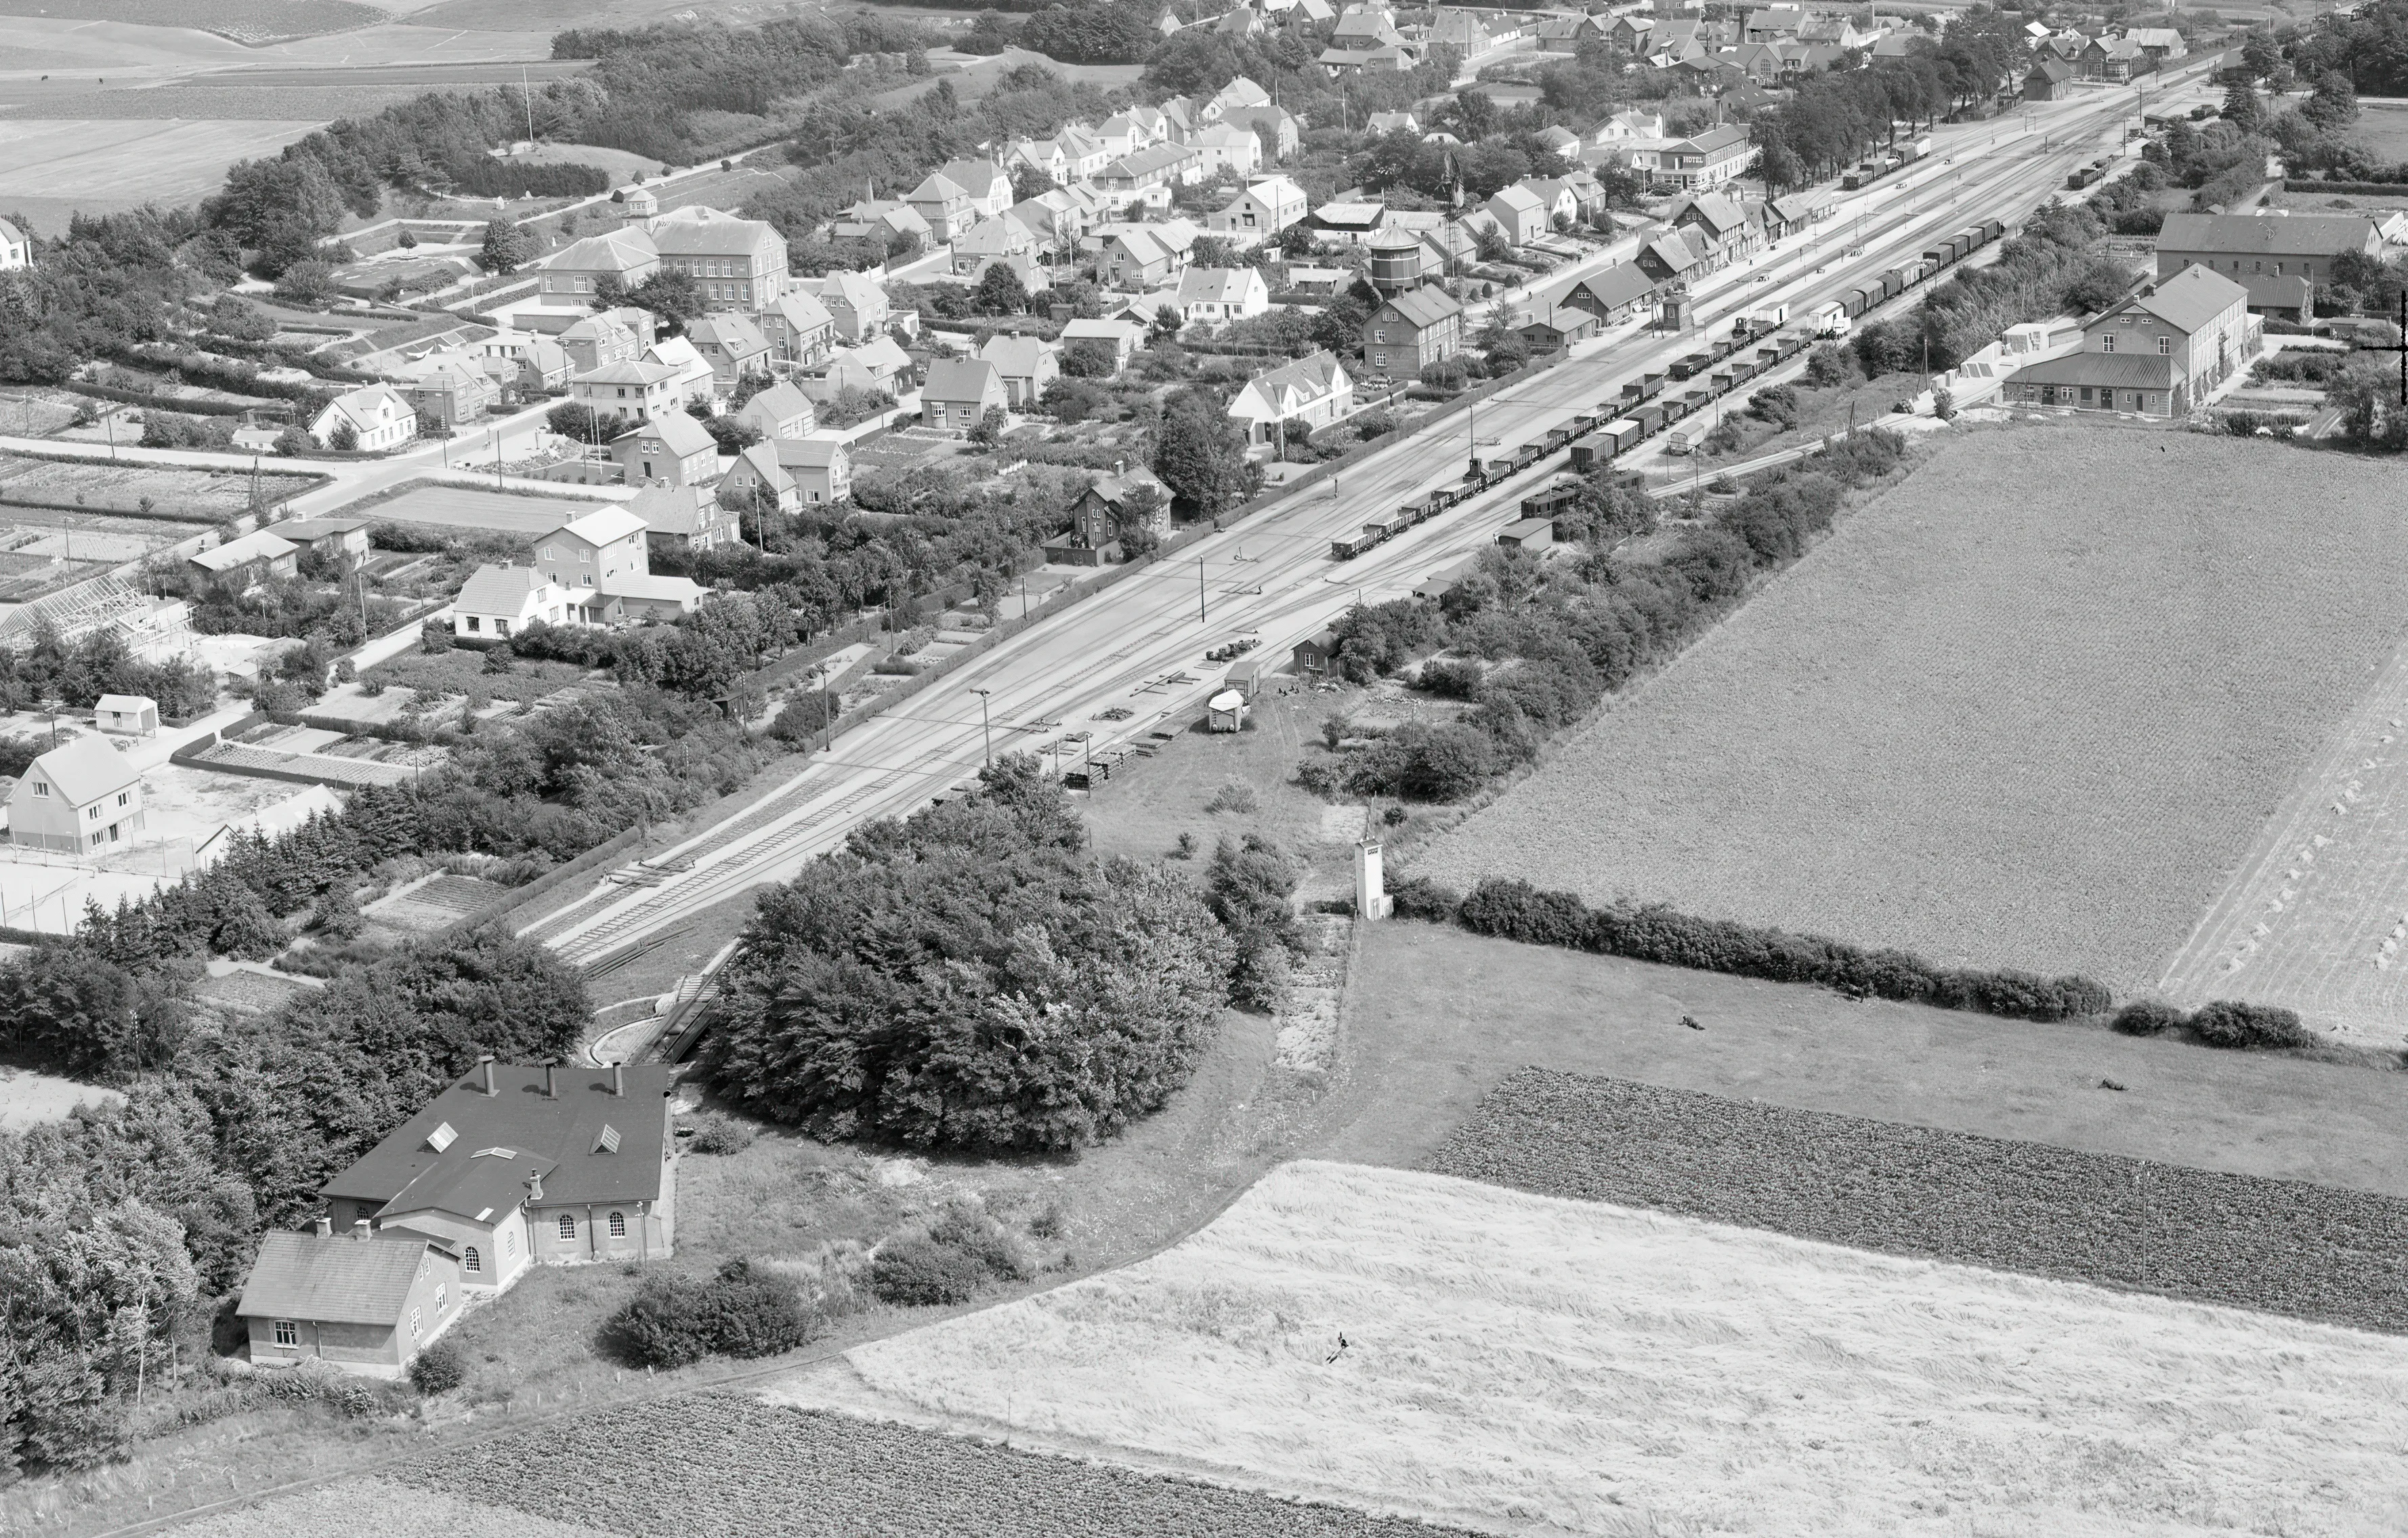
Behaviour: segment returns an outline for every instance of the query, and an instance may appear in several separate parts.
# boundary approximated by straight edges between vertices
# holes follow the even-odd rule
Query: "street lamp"
[[[984,740],[984,759],[987,767],[992,768],[992,741],[988,702],[991,690],[984,688],[974,688],[972,692],[980,697],[982,703],[982,725]]]

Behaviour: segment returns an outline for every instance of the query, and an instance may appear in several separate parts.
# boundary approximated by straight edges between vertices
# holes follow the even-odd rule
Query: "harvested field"
[[[2159,986],[2169,997],[2193,1007],[2217,998],[2236,998],[2292,1007],[2314,1027],[2357,1043],[2394,1047],[2408,1040],[2408,848],[2400,831],[2408,817],[2408,648],[2402,648],[2265,827],[2250,858],[2169,965]]]
[[[730,1533],[850,1538],[870,1533],[976,1534],[982,1538],[1432,1538],[1434,1530],[1334,1507],[1307,1505],[850,1417],[770,1405],[749,1398],[712,1395],[598,1414],[461,1448],[391,1476],[416,1488],[451,1492],[491,1507],[555,1510],[552,1483],[560,1469],[576,1468],[580,1509],[647,1538],[722,1538]],[[228,1531],[227,1538],[268,1531],[260,1528]]]
[[[22,1132],[36,1126],[63,1119],[79,1105],[112,1103],[123,1100],[122,1091],[0,1064],[0,1132]]]
[[[847,1353],[854,1376],[817,1369],[771,1391],[777,1397],[882,1406],[987,1433],[1510,1531],[1771,1534],[1931,1532],[2092,1534],[2372,1531],[2400,1509],[2395,1451],[2408,1425],[2408,1341],[1815,1243],[1655,1213],[1513,1193],[1435,1175],[1311,1163],[1283,1166],[1192,1240],[1143,1263]]]
[[[1539,770],[1414,863],[1414,871],[1467,887],[1482,874],[1515,875],[1598,901],[1624,898],[1921,952],[1938,961],[2091,973],[2121,990],[2149,985],[2246,854],[2257,832],[2389,657],[2408,622],[2408,549],[2387,532],[2393,470],[2384,464],[2259,443],[2070,425],[1976,431],[1954,437],[1926,467],[1861,511],[1667,669],[1552,751]]]
[[[381,10],[350,0],[0,0],[0,14],[126,23],[170,28],[194,28],[253,44],[365,27],[386,20]]]
[[[463,529],[532,535],[545,533],[609,498],[595,496],[514,495],[445,484],[423,483],[396,496],[340,510],[343,516]]]
[[[1788,1108],[1533,1069],[1504,1081],[1428,1161],[1434,1171],[1550,1195],[1645,1207],[1843,1244],[2298,1316],[2366,1330],[2408,1333],[2408,1283],[2395,1258],[2408,1249],[2408,1201],[2370,1193],[2248,1177]]]

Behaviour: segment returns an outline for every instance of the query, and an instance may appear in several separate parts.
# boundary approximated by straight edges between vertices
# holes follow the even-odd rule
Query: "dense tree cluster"
[[[33,266],[0,273],[0,382],[58,382],[89,358],[120,355],[136,344],[170,339],[178,313],[202,269],[232,273],[231,251],[213,245],[195,214],[146,208],[113,214],[74,216],[64,239],[36,239]]]
[[[833,1138],[875,1137],[924,1147],[1057,1150],[1093,1144],[1162,1104],[1205,1047],[1228,988],[1229,943],[1194,887],[1164,870],[1084,855],[1084,831],[1060,788],[1046,782],[1033,758],[1009,757],[986,771],[982,792],[896,822],[868,824],[787,885],[765,895],[725,976],[724,1013],[711,1039],[708,1071],[719,1091],[752,1112]]]
[[[1656,559],[1635,560],[1610,553],[1623,537],[1653,527],[1655,510],[1634,482],[1603,469],[1585,486],[1581,502],[1558,520],[1558,539],[1587,547],[1579,562],[1541,562],[1519,553],[1490,548],[1474,569],[1439,599],[1407,598],[1352,609],[1335,626],[1338,673],[1358,683],[1406,671],[1424,656],[1413,681],[1429,693],[1472,703],[1453,721],[1410,724],[1343,757],[1307,759],[1298,776],[1310,788],[1430,800],[1455,800],[1534,755],[1546,735],[1580,720],[1607,693],[1677,653],[1760,574],[1789,564],[1829,526],[1847,490],[1889,475],[1904,453],[1901,438],[1877,429],[1844,439],[1796,465],[1758,474],[1738,498]],[[1333,748],[1354,728],[1334,720],[1327,734]]]
[[[20,711],[36,708],[52,699],[78,709],[90,709],[103,693],[140,695],[156,700],[164,715],[181,718],[202,715],[215,701],[216,681],[211,671],[179,655],[161,664],[141,660],[130,653],[122,638],[112,631],[97,630],[70,646],[52,628],[37,625],[22,653],[0,646],[0,710]]]
[[[2067,313],[2095,313],[2120,300],[2134,285],[2129,269],[2092,252],[2103,229],[2100,216],[2086,206],[2052,204],[2035,211],[1990,265],[1959,268],[1907,315],[1860,327],[1851,341],[1868,376],[1905,368],[1947,369],[1995,339],[2009,326]]]

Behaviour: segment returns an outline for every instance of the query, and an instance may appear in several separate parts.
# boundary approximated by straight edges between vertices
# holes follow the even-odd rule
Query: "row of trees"
[[[2093,245],[2105,232],[2100,216],[2087,206],[2052,204],[2033,212],[2014,237],[2005,241],[1994,265],[1961,268],[1905,316],[1859,327],[1852,341],[1867,375],[1875,376],[1903,368],[1946,369],[1997,338],[2007,326],[2066,313],[2096,313],[2120,299],[2134,284],[2128,268],[2093,252]]]

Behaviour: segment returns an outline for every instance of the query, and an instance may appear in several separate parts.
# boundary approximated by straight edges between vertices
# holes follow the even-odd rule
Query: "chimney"
[[[528,1200],[530,1204],[540,1202],[543,1195],[540,1171],[531,1173],[524,1183],[528,1191]]]
[[[545,1098],[550,1099],[557,1099],[556,1079],[556,1064],[547,1063],[545,1067]]]
[[[316,1235],[322,1238],[331,1236],[332,1230],[330,1215],[322,1212],[316,1215],[314,1224]]]
[[[371,1238],[372,1227],[370,1219],[362,1217],[355,1220],[352,1226],[352,1236],[356,1239],[364,1241]]]
[[[614,1062],[611,1066],[611,1093],[614,1098],[624,1098],[624,1064]]]
[[[498,1094],[495,1076],[494,1058],[493,1055],[487,1054],[480,1056],[479,1063],[482,1093],[491,1099]]]

